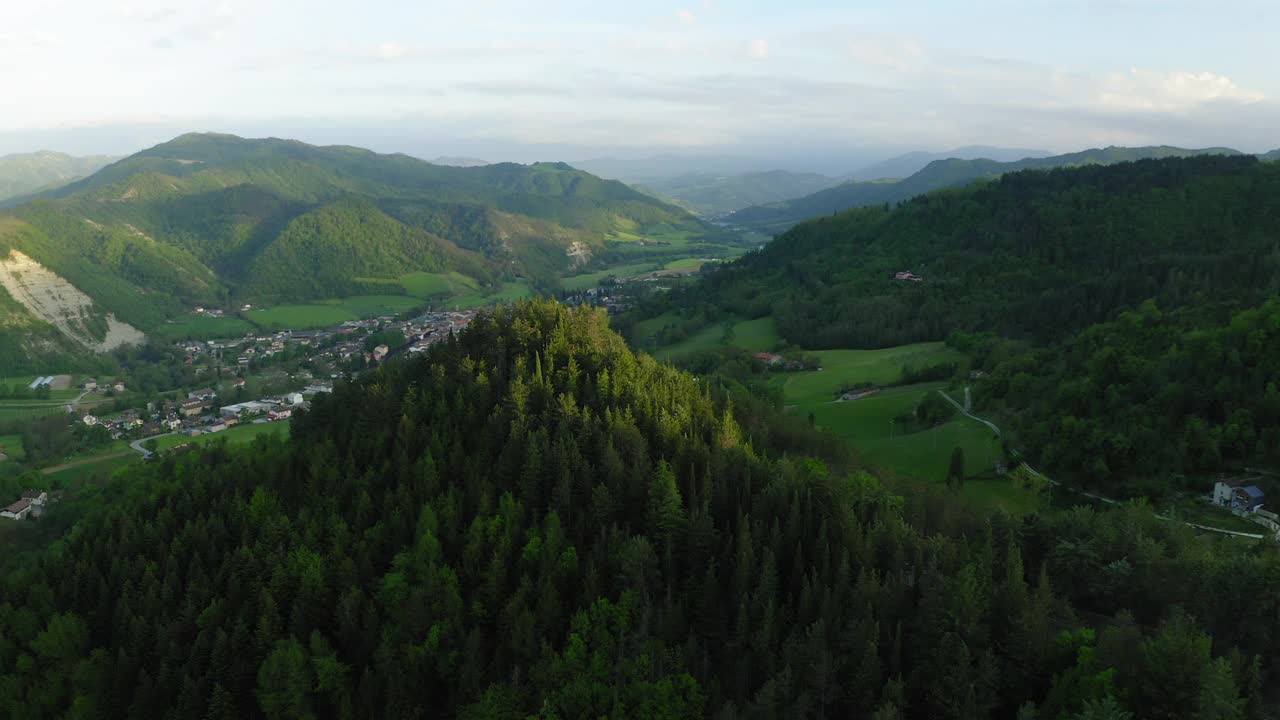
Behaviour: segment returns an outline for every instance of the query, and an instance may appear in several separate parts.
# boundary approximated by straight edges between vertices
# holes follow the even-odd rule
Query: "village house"
[[[782,363],[783,359],[781,356],[773,353],[763,352],[757,352],[754,356],[756,360],[770,366],[774,366]]]
[[[1230,480],[1220,480],[1215,483],[1213,497],[1214,504],[1231,510],[1237,513],[1255,513],[1263,506],[1265,499],[1265,493],[1257,486],[1240,481]]]
[[[0,518],[5,518],[17,520],[24,520],[32,513],[32,500],[24,498],[8,506],[0,512]]]
[[[187,393],[187,399],[204,400],[210,400],[216,397],[216,391],[212,388],[203,388]]]
[[[182,403],[179,407],[178,414],[184,417],[193,417],[201,414],[208,405],[207,400],[197,399],[191,399]]]
[[[97,390],[98,386],[96,379],[86,379],[82,385],[82,389],[86,392],[92,392]]]
[[[894,279],[898,281],[923,282],[924,278],[915,274],[910,271],[900,271],[895,274]]]
[[[96,416],[89,414],[85,414],[81,419],[83,423],[87,426],[91,427],[99,424],[99,420]]]

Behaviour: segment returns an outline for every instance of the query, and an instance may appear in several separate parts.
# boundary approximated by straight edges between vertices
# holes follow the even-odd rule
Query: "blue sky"
[[[187,128],[279,135],[427,154],[470,154],[492,159],[658,153],[746,154],[802,165],[814,158],[986,144],[1064,151],[1106,144],[1228,145],[1252,152],[1279,146],[1280,44],[1273,41],[1280,9],[1270,0],[1119,0],[750,1],[625,2],[338,0],[43,0],[0,3],[0,79],[7,99],[0,120],[0,152],[31,150],[30,142],[61,142],[74,151],[126,152]]]

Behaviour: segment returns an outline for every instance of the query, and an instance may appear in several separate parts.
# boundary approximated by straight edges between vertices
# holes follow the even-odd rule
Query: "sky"
[[[357,145],[377,150],[522,161],[664,154],[750,158],[761,166],[832,170],[904,151],[981,144],[1064,152],[1105,145],[1229,146],[1252,153],[1280,146],[1280,44],[1273,40],[1280,8],[1274,0],[771,0],[687,0],[683,2],[351,0],[43,0],[0,3],[0,153],[50,149],[79,153],[128,153],[187,131],[208,130]]]

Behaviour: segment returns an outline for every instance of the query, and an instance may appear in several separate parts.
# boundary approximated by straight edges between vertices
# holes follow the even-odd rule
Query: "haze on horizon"
[[[0,5],[0,78],[5,88],[5,111],[0,114],[0,154],[46,148],[79,154],[125,154],[192,130],[358,145],[378,150],[523,161],[668,154],[746,157],[764,167],[841,172],[904,150],[942,150],[970,143],[1064,151],[1107,145],[1229,146],[1251,153],[1279,147],[1280,46],[1272,41],[1274,9],[1267,0],[960,0],[869,2],[687,0],[638,4],[488,0],[473,2],[242,0],[179,2],[158,0],[52,0]]]

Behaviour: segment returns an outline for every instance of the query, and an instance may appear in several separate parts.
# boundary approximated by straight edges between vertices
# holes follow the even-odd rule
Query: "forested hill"
[[[305,300],[396,290],[399,277],[414,271],[458,271],[487,286],[520,276],[541,287],[604,250],[609,239],[621,233],[633,238],[650,231],[700,238],[725,234],[678,209],[614,181],[606,181],[560,163],[498,164],[475,167],[436,166],[404,155],[383,155],[352,147],[317,147],[294,141],[193,133],[113,163],[92,176],[46,193],[42,198],[0,214],[0,261],[13,249],[24,253],[90,296],[100,308],[145,331],[192,304]]]
[[[874,348],[942,338],[955,328],[1040,340],[1060,338],[1154,297],[1165,307],[1220,302],[1253,305],[1280,289],[1280,166],[1247,157],[1204,156],[1007,174],[992,182],[924,195],[895,208],[865,207],[799,225],[763,249],[721,269],[674,302],[702,303],[751,317],[773,314],[785,339],[807,348]],[[893,279],[902,270],[924,278],[920,283]]]
[[[960,159],[952,158],[935,160],[919,171],[901,180],[865,181],[848,182],[810,195],[776,203],[745,208],[734,213],[729,219],[733,224],[768,234],[780,233],[800,222],[856,207],[888,203],[894,204],[933,190],[963,185],[980,179],[997,177],[1005,173],[1026,169],[1046,169],[1096,164],[1110,164],[1148,159],[1205,155],[1241,155],[1238,151],[1227,148],[1187,149],[1165,146],[1127,148],[1115,146],[1047,157],[1030,157],[1015,161],[1003,162],[987,159]]]
[[[461,337],[349,383],[296,419],[290,443],[261,438],[248,450],[214,446],[128,470],[101,491],[102,503],[48,551],[0,560],[0,714],[15,718],[647,718],[1018,718],[1220,717],[1262,720],[1261,696],[1276,659],[1280,565],[1273,549],[1230,543],[1211,547],[1179,524],[1159,522],[1144,508],[980,520],[925,488],[899,495],[849,466],[820,435],[742,397],[733,403],[689,376],[629,351],[600,312],[539,302],[481,315]]]

